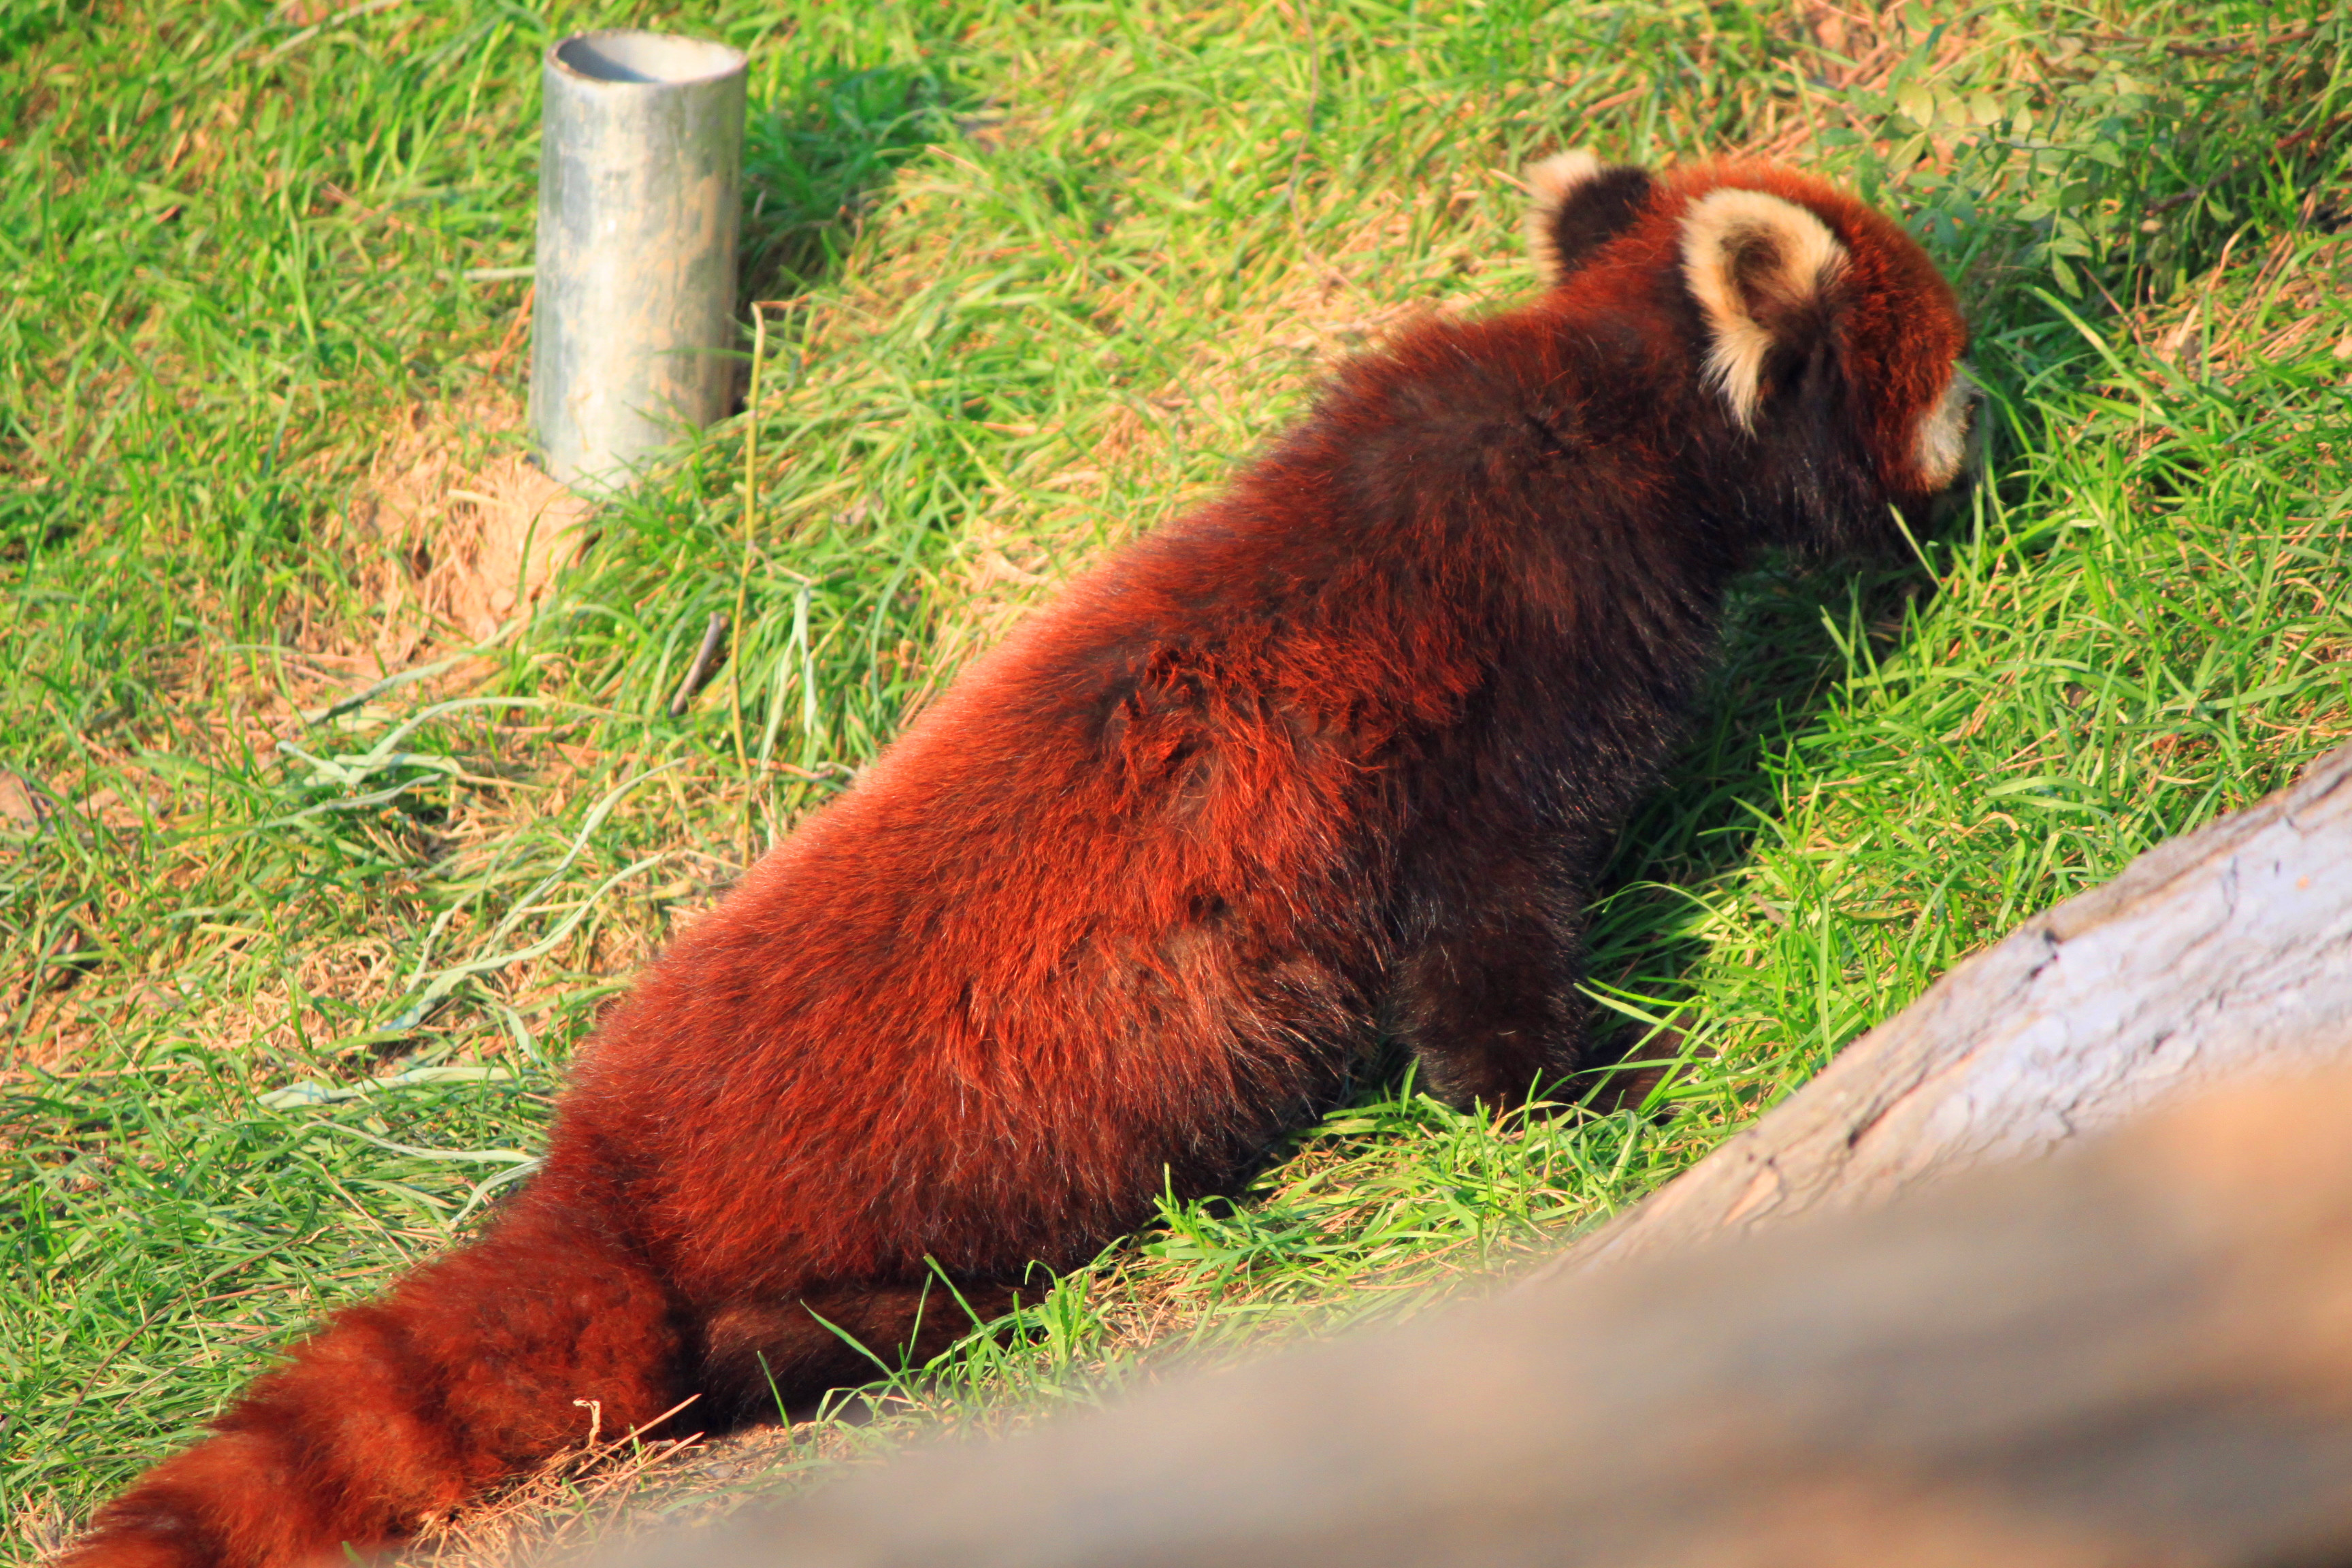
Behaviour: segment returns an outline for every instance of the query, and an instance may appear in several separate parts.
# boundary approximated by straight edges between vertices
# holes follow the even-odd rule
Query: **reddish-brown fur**
[[[100,1511],[74,1568],[278,1568],[385,1542],[588,1432],[590,1400],[608,1435],[701,1396],[685,1421],[728,1422],[868,1375],[836,1328],[888,1354],[925,1352],[970,1322],[932,1279],[934,1264],[982,1312],[999,1307],[1033,1261],[1066,1267],[1149,1218],[1155,1194],[1225,1184],[1339,1089],[1351,1059],[1384,1027],[1421,1053],[1424,1081],[1458,1100],[1513,1099],[1576,1067],[1584,1028],[1573,990],[1584,883],[1662,755],[1708,649],[1726,583],[1763,545],[1840,548],[1893,539],[1887,505],[1924,506],[1907,434],[1939,393],[1964,336],[1948,289],[1887,220],[1800,174],[1727,164],[1647,184],[1624,212],[1563,210],[1571,273],[1530,306],[1475,322],[1431,321],[1343,373],[1314,415],[1207,508],[1114,555],[980,662],[844,796],[797,832],[648,973],[582,1053],[541,1172],[480,1239],[413,1272],[377,1302],[339,1313],[186,1451]],[[1737,431],[1697,374],[1706,331],[1677,273],[1678,213],[1691,195],[1728,181],[1775,193],[1822,216],[1853,258],[1837,297],[1775,363],[1758,433]]]

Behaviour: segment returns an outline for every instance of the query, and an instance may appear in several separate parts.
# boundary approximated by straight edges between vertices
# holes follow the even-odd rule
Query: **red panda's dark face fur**
[[[1727,163],[1661,178],[1572,156],[1538,168],[1535,242],[1552,276],[1536,302],[1477,321],[1430,320],[1340,373],[1310,415],[1207,505],[1112,554],[964,673],[845,795],[801,826],[648,971],[578,1054],[541,1170],[480,1237],[331,1320],[182,1453],[104,1510],[67,1568],[294,1568],[375,1546],[585,1435],[591,1409],[608,1436],[672,1415],[667,1434],[808,1401],[938,1348],[982,1314],[1150,1220],[1160,1194],[1228,1190],[1270,1146],[1330,1102],[1382,1035],[1414,1052],[1422,1087],[1461,1103],[1521,1100],[1586,1066],[1580,935],[1592,879],[1668,751],[1713,648],[1727,585],[1761,548],[1878,546],[1965,478],[1970,404],[1953,299],[1920,249],[1889,222],[1818,182],[1766,165]]]
[[[1550,286],[1543,306],[1569,323],[1639,321],[1679,339],[1678,350],[1705,392],[1683,460],[1722,470],[1727,485],[1748,488],[1758,518],[1779,541],[1817,552],[1897,544],[1890,507],[1918,527],[1973,479],[1979,397],[1961,358],[1969,335],[1951,289],[1922,249],[1890,219],[1820,180],[1773,164],[1726,161],[1663,178],[1571,152],[1530,169],[1530,242]]]

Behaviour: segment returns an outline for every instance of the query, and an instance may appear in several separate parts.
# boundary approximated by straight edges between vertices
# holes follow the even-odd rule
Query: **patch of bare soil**
[[[383,606],[374,652],[387,666],[406,662],[436,645],[460,647],[487,640],[511,618],[543,600],[557,573],[580,555],[592,508],[516,451],[484,449],[521,425],[512,399],[486,395],[457,406],[418,404],[388,438],[372,466],[354,518],[389,547],[365,566],[362,578]]]

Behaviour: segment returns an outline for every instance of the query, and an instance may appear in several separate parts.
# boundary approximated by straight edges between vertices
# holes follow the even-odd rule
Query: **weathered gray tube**
[[[647,456],[676,439],[681,426],[705,425],[729,412],[740,336],[733,320],[740,157],[745,114],[745,57],[716,43],[630,30],[575,34],[546,52],[530,416],[544,466],[554,478],[584,491],[630,484]]]

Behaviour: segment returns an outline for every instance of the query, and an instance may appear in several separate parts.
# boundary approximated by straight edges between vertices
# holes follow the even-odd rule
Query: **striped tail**
[[[63,1555],[57,1568],[298,1568],[396,1542],[493,1483],[588,1437],[593,1419],[608,1436],[656,1420],[680,1398],[682,1343],[667,1296],[643,1261],[591,1226],[562,1213],[553,1193],[530,1192],[483,1237],[404,1277],[383,1299],[340,1312],[218,1419],[210,1436],[152,1470],[94,1517],[91,1531]]]

